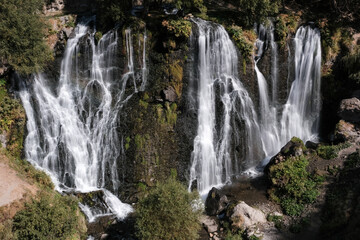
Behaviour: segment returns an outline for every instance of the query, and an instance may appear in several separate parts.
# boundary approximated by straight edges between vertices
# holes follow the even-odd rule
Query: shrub
[[[198,217],[200,213],[199,210],[192,207],[198,197],[198,195],[194,193],[189,193],[185,187],[173,178],[171,178],[163,183],[159,183],[155,188],[151,189],[147,195],[139,203],[136,211],[137,215],[136,222],[137,234],[140,239],[197,239],[200,226]]]
[[[285,213],[291,216],[300,215],[304,209],[304,205],[314,202],[319,194],[317,188],[319,182],[305,170],[309,163],[303,155],[299,157],[290,157],[284,161],[270,167],[269,174],[273,187],[270,191],[270,197],[274,200],[280,203],[281,206]]]
[[[237,46],[245,60],[250,62],[253,52],[254,48],[254,44],[256,40],[256,35],[254,31],[250,30],[243,30],[241,27],[232,25],[234,26],[229,27],[227,30]]]
[[[176,37],[179,38],[187,38],[190,36],[192,28],[192,26],[190,22],[186,20],[182,20],[173,20],[167,21],[169,20],[164,20],[162,23],[163,26],[167,28],[168,31]]]
[[[320,146],[317,148],[317,152],[318,156],[319,156],[325,159],[329,159],[336,158],[338,155],[339,151],[346,148],[350,146],[349,143],[342,143],[342,144],[327,146]]]
[[[80,221],[79,218],[80,214],[77,203],[73,198],[61,195],[57,193],[52,194],[46,192],[42,192],[39,197],[39,200],[34,200],[30,203],[26,203],[25,208],[16,214],[13,221],[13,227],[14,233],[18,239],[66,239],[77,234],[83,235],[86,231],[79,226]]]
[[[43,4],[43,0],[0,0],[0,7],[1,16],[0,21],[0,56],[3,56],[11,67],[22,74],[30,74],[42,69],[52,57],[50,49],[45,43],[44,39],[45,35],[45,26],[43,19],[40,17],[39,12]]]

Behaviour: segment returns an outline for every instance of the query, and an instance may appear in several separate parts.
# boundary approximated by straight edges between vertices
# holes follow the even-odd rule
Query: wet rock
[[[360,101],[358,98],[354,97],[353,98],[341,100],[340,107],[338,113],[339,117],[344,120],[350,122],[360,122]]]
[[[208,216],[202,216],[200,220],[203,226],[208,233],[212,233],[216,232],[218,228],[218,224],[217,224],[216,220]]]
[[[344,141],[353,142],[357,142],[359,141],[360,133],[357,125],[352,123],[347,122],[343,120],[340,120],[338,124],[336,126],[334,138],[335,143],[336,142],[346,142]]]
[[[293,137],[280,151],[280,152],[270,159],[269,163],[265,166],[264,172],[268,175],[270,167],[286,160],[286,158],[290,157],[291,156],[299,156],[303,155],[304,151],[306,148],[303,142],[299,138]]]
[[[212,216],[220,214],[226,207],[227,206],[229,202],[226,196],[220,193],[219,190],[214,187],[210,190],[210,191],[207,198],[205,202],[205,210],[208,215]]]
[[[67,39],[69,39],[70,38],[73,31],[73,28],[63,28],[62,31],[63,31],[66,38]]]
[[[311,141],[307,141],[305,144],[306,148],[316,150],[318,148],[319,144],[320,143],[316,143]]]
[[[267,222],[266,217],[264,213],[261,211],[257,209],[251,207],[245,203],[246,202],[241,201],[233,208],[232,213],[230,217],[231,225],[233,229],[247,229],[255,225],[268,223]]]
[[[177,98],[177,95],[174,88],[170,86],[165,89],[161,91],[161,96],[164,101],[173,102],[175,102]]]

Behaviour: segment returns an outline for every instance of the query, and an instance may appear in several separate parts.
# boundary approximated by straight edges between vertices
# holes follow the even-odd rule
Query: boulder
[[[334,137],[334,141],[337,142],[346,142],[344,141],[353,142],[357,142],[359,141],[360,133],[357,125],[356,124],[347,122],[343,120],[340,120],[338,124],[336,126]]]
[[[201,222],[203,226],[208,233],[213,233],[217,231],[218,230],[218,226],[216,220],[208,216],[202,216],[200,219]]]
[[[221,212],[225,209],[229,202],[226,196],[220,193],[219,190],[214,187],[210,190],[210,191],[205,202],[205,210],[208,215],[213,216],[220,214]]]
[[[234,207],[230,216],[231,225],[233,229],[246,229],[250,228],[255,225],[268,223],[267,222],[266,217],[264,213],[261,211],[257,209],[251,207],[245,203],[246,202],[241,201]]]
[[[301,139],[294,137],[285,145],[285,146],[281,148],[280,152],[270,159],[269,163],[265,166],[264,173],[268,174],[269,172],[270,167],[286,160],[286,158],[290,157],[291,156],[299,156],[303,155],[304,151],[306,148],[304,144]]]
[[[164,101],[173,102],[175,102],[177,98],[177,95],[174,88],[170,86],[165,89],[161,91],[161,96]]]
[[[354,97],[353,98],[341,100],[340,107],[338,113],[339,117],[344,120],[350,122],[360,122],[360,101],[358,98]]]
[[[307,141],[305,144],[306,148],[316,150],[319,146],[321,144],[310,141]]]

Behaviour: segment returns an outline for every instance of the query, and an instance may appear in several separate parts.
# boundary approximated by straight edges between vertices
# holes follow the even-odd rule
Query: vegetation
[[[336,158],[338,155],[339,151],[346,148],[350,146],[350,144],[348,143],[342,143],[342,144],[327,146],[320,146],[317,148],[317,152],[318,156],[319,156],[325,159],[329,159]]]
[[[186,20],[182,19],[178,19],[180,20],[163,20],[162,25],[167,28],[168,31],[176,37],[179,38],[189,38],[191,33],[192,26],[190,22]]]
[[[198,199],[198,195],[194,193],[189,193],[186,188],[173,177],[162,183],[158,183],[156,187],[150,190],[148,194],[138,203],[137,211],[137,218],[136,222],[137,234],[140,239],[190,239],[197,239],[200,226],[198,218],[200,213],[198,209],[194,209],[192,205]]]
[[[342,59],[342,64],[349,77],[350,80],[359,85],[360,85],[360,68],[359,70],[360,62],[360,48],[358,45],[354,50],[354,51],[348,54],[344,57]]]
[[[8,92],[6,88],[6,79],[0,79],[0,134],[4,134],[7,138],[7,142],[6,149],[12,153],[13,155],[18,157],[21,155],[23,142],[23,135],[25,124],[25,112],[19,100],[11,97]]]
[[[71,197],[62,196],[57,193],[42,192],[39,197],[39,200],[34,200],[30,203],[26,203],[25,208],[16,214],[13,221],[13,227],[15,236],[19,239],[66,239],[77,234],[84,237],[86,230],[82,226],[77,201]]]
[[[266,18],[275,14],[278,13],[280,4],[280,0],[271,1],[269,0],[238,0],[238,7],[239,7],[241,11],[240,18],[242,18],[243,25],[250,28],[251,27],[256,23],[260,23],[265,22]]]
[[[276,228],[278,229],[282,229],[284,227],[283,220],[283,216],[279,215],[275,215],[271,214],[267,216],[267,220],[271,222],[274,222]]]
[[[301,214],[304,208],[305,204],[313,203],[316,199],[319,193],[317,189],[319,182],[320,181],[306,171],[306,169],[309,163],[307,159],[303,155],[298,157],[289,157],[284,161],[270,167],[270,171],[269,175],[273,186],[269,193],[271,198],[275,201],[279,203],[287,215],[293,216],[297,216]]]
[[[132,6],[132,2],[127,0],[120,0],[116,1],[108,0],[96,0],[97,12],[97,20],[98,28],[104,32],[114,27],[116,23],[123,22],[126,18],[126,12],[129,12]]]
[[[229,27],[227,30],[232,38],[236,44],[242,55],[243,56],[245,61],[250,61],[253,54],[254,48],[254,43],[256,40],[256,35],[254,31],[252,30],[243,30],[241,27],[232,25],[234,26]]]
[[[51,51],[44,41],[46,25],[38,13],[42,7],[43,1],[41,0],[0,0],[0,10],[1,14],[0,23],[0,56],[2,56],[4,62],[9,64],[13,69],[21,74],[29,74],[41,70],[52,58]]]

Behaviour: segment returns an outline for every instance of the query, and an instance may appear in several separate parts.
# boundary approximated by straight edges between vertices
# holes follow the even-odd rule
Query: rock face
[[[161,96],[164,101],[173,102],[175,102],[177,98],[177,95],[173,87],[171,86],[170,86],[165,89],[161,91]]]
[[[358,142],[359,140],[360,133],[357,124],[347,122],[343,120],[340,120],[338,124],[336,126],[334,138],[334,141],[339,142],[346,142],[344,141],[353,142]]]
[[[286,160],[287,157],[292,156],[299,156],[303,155],[305,148],[306,150],[304,143],[299,139],[295,137],[293,137],[285,146],[281,148],[280,152],[270,159],[269,163],[266,166],[264,170],[264,171],[267,175],[269,172],[270,167]]]
[[[237,204],[234,208],[230,217],[231,223],[232,223],[232,227],[245,229],[258,224],[264,224],[267,222],[265,214],[261,211],[257,209],[251,207],[244,202],[242,200],[241,202]]]
[[[339,117],[344,120],[350,122],[360,122],[360,101],[358,98],[354,97],[353,98],[341,100],[340,107],[338,113]]]
[[[229,202],[226,196],[227,195],[222,195],[219,191],[219,190],[214,187],[210,190],[210,191],[206,200],[205,205],[205,209],[207,214],[211,216],[214,216],[219,214],[225,209]]]
[[[212,233],[217,231],[218,230],[218,226],[215,220],[212,218],[208,216],[202,216],[200,220],[203,226],[208,233]]]

